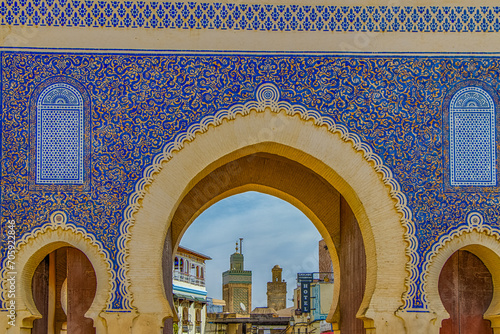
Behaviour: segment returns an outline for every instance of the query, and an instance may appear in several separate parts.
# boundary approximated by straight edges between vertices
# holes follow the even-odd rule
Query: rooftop
[[[211,260],[212,258],[208,256],[198,252],[192,250],[179,245],[177,249],[177,250],[176,254],[180,254],[182,253],[187,254],[200,258],[204,260]]]

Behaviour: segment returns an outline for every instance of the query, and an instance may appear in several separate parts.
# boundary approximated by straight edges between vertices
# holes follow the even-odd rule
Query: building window
[[[198,326],[202,321],[201,312],[201,310],[200,309],[196,309],[196,322]]]
[[[179,269],[179,261],[178,257],[175,257],[174,264],[174,270],[178,271]]]
[[[451,99],[449,116],[450,128],[450,182],[452,186],[496,186],[496,181],[495,108],[491,96],[483,89],[476,87],[467,87],[459,90]]]
[[[185,307],[184,305],[183,310],[183,318],[182,320],[184,325],[188,325],[189,321],[189,311],[188,307]]]
[[[37,99],[36,110],[36,184],[80,185],[84,183],[84,106],[82,96],[76,88],[66,83],[54,83],[43,90]]]

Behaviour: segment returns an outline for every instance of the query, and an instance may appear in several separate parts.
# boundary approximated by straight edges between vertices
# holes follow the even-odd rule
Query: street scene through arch
[[[254,332],[266,330],[294,333],[307,330],[327,332],[333,328],[326,322],[333,298],[333,269],[327,246],[310,220],[294,206],[276,197],[256,192],[246,192],[223,199],[205,210],[193,223],[182,237],[181,246],[174,261],[174,304],[178,305],[179,322],[174,325],[176,331],[183,331],[178,327],[185,323],[184,330],[196,332],[193,324],[189,327],[189,314],[182,314],[186,307],[196,305],[195,297],[186,297],[183,293],[187,284],[178,281],[180,276],[177,272],[185,263],[185,259],[195,254],[192,250],[197,247],[205,254],[210,254],[210,259],[206,263],[207,276],[205,276],[207,299],[206,333],[248,330]],[[239,289],[249,288],[250,302],[234,293]],[[249,277],[249,284],[245,286],[240,284],[241,270]],[[208,231],[218,231],[217,236],[207,238]],[[262,318],[273,317],[267,325],[262,323]],[[310,276],[312,281],[304,281],[304,276]],[[302,293],[301,280],[307,290]],[[238,320],[231,320],[234,315],[239,316]],[[238,269],[239,260],[244,265]],[[236,238],[243,234],[245,238]],[[233,240],[237,240],[236,249]],[[201,311],[206,309],[198,305]],[[230,262],[228,256],[232,253]],[[203,255],[198,254],[198,260]],[[223,306],[217,306],[222,302]],[[186,276],[183,281],[187,282]]]

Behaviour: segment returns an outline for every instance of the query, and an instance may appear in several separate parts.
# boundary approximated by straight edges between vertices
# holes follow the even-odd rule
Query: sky
[[[318,272],[318,243],[321,239],[319,232],[312,223],[300,210],[288,203],[276,197],[256,192],[246,192],[241,194],[231,196],[216,203],[204,211],[192,224],[181,239],[180,245],[209,256],[213,259],[206,262],[206,284],[208,297],[222,299],[222,273],[229,269],[229,259],[231,254],[235,252],[235,242],[243,237],[244,270],[252,270],[252,308],[267,306],[267,284],[272,278],[271,270],[277,263],[283,270],[283,278],[287,283],[287,307],[293,306],[293,290],[296,286],[296,272]]]

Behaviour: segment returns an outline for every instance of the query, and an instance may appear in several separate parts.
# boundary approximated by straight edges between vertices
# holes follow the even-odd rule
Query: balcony
[[[182,273],[178,271],[174,270],[173,275],[173,279],[179,281],[189,283],[197,286],[204,287],[205,287],[205,279],[187,274],[188,273]]]

